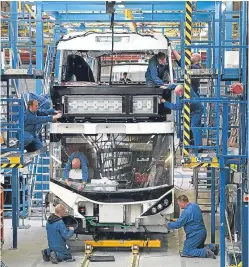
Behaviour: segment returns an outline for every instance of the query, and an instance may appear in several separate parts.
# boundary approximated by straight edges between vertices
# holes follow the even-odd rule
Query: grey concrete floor
[[[41,255],[41,250],[47,246],[46,233],[45,227],[42,227],[41,220],[37,219],[29,220],[25,220],[25,224],[29,224],[32,226],[28,229],[18,229],[18,250],[11,250],[12,242],[12,237],[11,220],[6,218],[5,223],[5,241],[2,253],[2,259],[6,266],[11,267],[45,267],[54,266],[52,263],[43,262]],[[219,267],[219,256],[216,260],[210,259],[188,258],[180,258],[178,251],[182,247],[184,239],[184,234],[183,230],[178,230],[161,237],[163,244],[161,250],[155,250],[141,251],[140,256],[140,267],[148,267],[152,266],[157,267],[191,267],[195,266],[210,267]],[[109,267],[113,266],[120,267],[126,267],[130,266],[131,258],[131,252],[129,249],[126,251],[105,251],[95,250],[95,255],[113,255],[115,258],[115,262],[103,263],[90,263],[88,267]],[[175,184],[181,187],[181,191],[175,192],[178,194],[187,194],[193,201],[194,195],[194,191],[187,178],[186,180],[177,179]],[[59,263],[59,266],[80,266],[80,263],[84,255],[83,248],[82,251],[74,252],[73,255],[76,261],[72,263]],[[210,214],[204,214],[204,219],[208,232],[210,229]],[[216,225],[219,226],[219,220],[217,215]],[[218,238],[218,230],[217,232],[217,240]],[[209,242],[210,238],[206,240]]]

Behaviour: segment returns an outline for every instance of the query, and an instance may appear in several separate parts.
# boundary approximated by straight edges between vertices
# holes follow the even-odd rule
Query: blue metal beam
[[[19,208],[18,205],[18,192],[19,194],[18,187],[19,183],[18,182],[18,170],[17,168],[13,168],[12,171],[11,188],[12,186],[12,221],[13,239],[13,249],[17,249],[17,237],[18,219]]]
[[[43,31],[42,12],[42,3],[38,3],[36,6],[36,69],[39,70],[43,70],[44,68],[44,54],[43,35]],[[37,94],[41,94],[42,92],[42,81],[37,79],[36,82],[36,92]]]
[[[115,21],[118,22],[154,22],[152,21],[161,22],[169,21],[176,22],[183,21],[184,13],[143,13],[145,14],[140,14],[134,15],[134,20],[125,20],[125,19],[123,14],[115,14]],[[64,14],[60,14],[59,19],[62,22],[109,22],[110,20],[110,15],[108,14],[95,13],[91,14],[71,13],[66,13]],[[203,14],[197,13],[193,14],[193,21],[203,22],[207,22],[211,20],[211,16],[209,11],[209,13],[201,13]]]
[[[10,21],[9,28],[10,26],[9,33],[9,37],[12,53],[12,68],[14,68],[14,70],[17,66],[18,58],[17,46],[16,46],[18,35],[18,20],[17,16],[18,6],[18,2],[16,1],[11,1],[10,4]]]
[[[215,244],[215,222],[216,204],[216,173],[215,168],[211,168],[211,243]]]
[[[105,1],[97,1],[93,3],[89,1],[70,1],[72,2],[66,1],[42,1],[43,9],[46,12],[55,11],[62,12],[69,11],[74,12],[72,11],[82,12],[86,11],[95,12],[99,12],[106,13],[106,6]],[[130,9],[133,11],[139,10],[142,11],[150,11],[154,10],[159,11],[185,11],[185,1],[147,1],[128,1],[123,5],[117,3],[115,7],[117,11],[118,10]],[[209,11],[215,9],[215,1],[199,1],[196,6],[196,10],[201,11]],[[40,1],[35,2],[40,4]]]

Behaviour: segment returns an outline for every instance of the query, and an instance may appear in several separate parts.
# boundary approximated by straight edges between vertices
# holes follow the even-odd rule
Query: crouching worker
[[[199,102],[193,102],[191,103],[190,104],[190,118],[191,128],[200,127],[201,127],[201,119],[204,112],[204,108],[202,104]],[[165,107],[170,109],[173,110],[179,110],[183,108],[184,104],[183,100],[182,99],[175,104],[169,102],[162,98],[161,101],[164,105]],[[202,133],[201,129],[191,129],[194,139],[194,145],[199,147],[202,143]],[[171,90],[175,89],[174,90],[176,96],[181,97],[183,94],[183,86],[181,85],[172,85],[167,88]],[[191,99],[198,99],[199,97],[194,91],[191,87]]]
[[[55,214],[52,214],[48,219],[46,226],[47,233],[48,243],[49,248],[42,250],[42,252],[43,260],[47,262],[50,261],[54,264],[56,264],[62,261],[69,261],[67,262],[75,261],[72,257],[71,250],[68,244],[67,245],[67,240],[73,236],[74,232],[74,228],[70,227],[67,229],[62,219],[62,218],[65,214],[65,207],[61,204],[60,204],[56,206],[55,210]]]
[[[186,234],[186,239],[184,242],[183,252],[182,250],[181,255],[183,257],[194,257],[211,258],[215,259],[219,252],[219,245],[209,244],[205,246],[205,242],[207,235],[206,227],[205,227],[202,215],[200,208],[197,204],[191,203],[186,195],[182,195],[178,197],[178,204],[183,211],[179,219],[175,222],[169,222],[165,224],[168,229],[178,229],[183,227]]]
[[[64,168],[64,176],[65,182],[67,185],[72,187],[78,190],[82,190],[85,188],[88,178],[88,160],[84,154],[80,152],[75,152],[70,155],[66,164]]]

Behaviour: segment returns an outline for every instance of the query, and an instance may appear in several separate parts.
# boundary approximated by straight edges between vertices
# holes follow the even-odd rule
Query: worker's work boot
[[[58,264],[58,260],[55,252],[53,250],[50,254],[50,261],[54,264]]]
[[[47,252],[45,249],[41,251],[43,260],[46,262],[49,262],[50,260],[50,258],[48,254],[47,256]]]
[[[206,257],[209,258],[216,259],[216,256],[214,255],[214,251],[213,253],[207,246],[206,249]]]
[[[76,260],[72,258],[70,259],[64,260],[67,262],[75,262]]]
[[[213,251],[215,256],[217,256],[219,253],[220,249],[218,244],[215,244],[214,246],[214,250]]]

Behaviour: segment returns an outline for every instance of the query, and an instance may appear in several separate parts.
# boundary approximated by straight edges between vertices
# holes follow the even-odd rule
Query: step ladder
[[[211,211],[211,200],[212,196],[211,187],[211,168],[205,168],[197,167],[193,169],[193,184],[195,188],[196,192],[196,204],[198,204],[203,212],[206,213],[210,213]],[[215,170],[214,184],[215,186],[215,212],[217,212],[217,209],[219,205],[219,175],[217,170]]]
[[[32,208],[38,207],[42,207],[44,203],[44,200],[45,194],[49,192],[49,187],[50,177],[49,173],[50,161],[50,157],[48,156],[48,152],[43,154],[39,155],[35,158],[33,162],[29,167],[29,171],[31,175],[30,186],[30,197],[31,195],[30,204],[30,215],[31,213]]]

